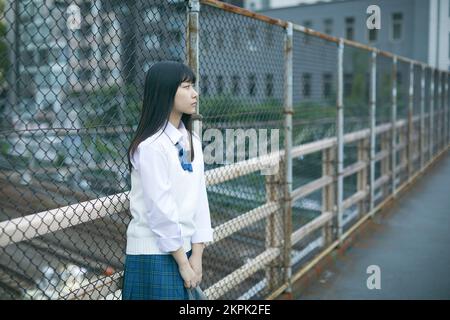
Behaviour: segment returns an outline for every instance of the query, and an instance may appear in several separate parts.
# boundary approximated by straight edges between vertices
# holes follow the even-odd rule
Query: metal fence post
[[[339,245],[342,241],[343,227],[343,163],[344,151],[343,128],[344,123],[343,102],[343,58],[344,44],[343,39],[340,39],[338,46],[337,81],[338,79],[337,88],[337,121],[336,125],[337,133],[337,200],[338,235]]]
[[[419,148],[420,156],[420,170],[422,171],[424,167],[425,137],[425,83],[425,67],[426,66],[422,65],[421,70],[421,91],[420,112],[420,150]]]
[[[187,19],[186,42],[186,53],[187,63],[194,72],[196,76],[195,88],[198,93],[199,91],[200,76],[199,69],[199,18],[200,4],[199,0],[189,0],[188,5]],[[200,137],[200,141],[202,141],[202,137],[201,120],[199,116],[200,105],[200,101],[197,101],[196,115],[193,118],[194,121],[193,126],[193,131]]]
[[[434,69],[431,69],[431,74],[430,95],[430,101],[429,122],[429,161],[431,162],[433,155],[433,148],[434,130],[434,126],[433,122],[434,118]]]
[[[408,117],[408,135],[407,139],[408,157],[408,181],[411,181],[413,169],[413,164],[414,150],[412,141],[413,141],[413,114],[414,92],[414,67],[413,63],[410,63],[410,67],[409,88],[409,94]]]
[[[435,103],[436,105],[437,115],[437,119],[436,146],[436,153],[440,151],[441,147],[441,138],[442,116],[441,95],[441,75],[440,71],[436,68],[436,73],[437,77],[436,78],[437,94],[437,98]]]
[[[447,147],[449,143],[450,121],[449,115],[450,115],[448,103],[448,73],[447,73],[443,76],[445,76],[445,89],[444,98],[445,118],[445,146]]]
[[[391,186],[392,190],[391,191],[394,198],[396,194],[396,179],[397,173],[396,175],[397,163],[396,151],[397,143],[396,125],[397,113],[397,56],[394,55],[393,59],[392,78],[392,98],[391,121],[391,179],[392,177]]]
[[[284,280],[287,285],[286,293],[292,293],[292,286],[291,282],[292,278],[291,261],[291,252],[292,216],[292,132],[293,98],[293,24],[289,21],[287,24],[285,38],[285,51],[284,80],[285,84],[284,91],[284,103],[285,125],[284,131],[285,133],[284,141],[285,147],[285,159],[284,163],[285,177],[285,188],[284,193],[285,197],[284,206],[284,248],[283,257],[285,269]]]
[[[329,176],[335,178],[336,174],[335,175],[336,147],[331,147],[322,151],[322,176]],[[335,199],[335,184],[333,180],[333,183],[328,184],[323,190],[322,195],[322,214],[329,212],[333,213],[334,209]],[[324,242],[325,246],[330,245],[333,241],[333,219],[331,219],[330,222],[325,225],[322,235],[324,238]]]
[[[357,192],[367,192],[367,176],[368,170],[367,166],[369,162],[369,157],[368,153],[370,140],[369,141],[370,137],[359,140],[357,144],[357,162],[363,162],[367,165],[356,174],[357,178]],[[368,206],[367,205],[367,196],[363,201],[359,201],[358,206],[358,214],[361,218],[367,211]]]
[[[448,78],[447,80],[447,75],[444,71],[443,74],[443,89],[442,102],[444,110],[444,114],[443,118],[444,118],[443,138],[443,147],[446,148],[448,143],[448,137],[447,133],[448,129],[448,114],[447,95],[447,84]]]
[[[269,215],[267,218],[265,233],[265,245],[266,249],[277,247],[281,247],[283,236],[281,233],[283,230],[283,216],[282,211],[276,211]],[[284,199],[281,193],[282,191],[280,185],[283,181],[282,177],[283,173],[278,170],[277,174],[265,175],[266,197],[267,202],[274,202],[283,201]],[[279,270],[280,266],[280,259],[275,259],[266,267],[265,274],[267,286],[268,290],[272,292],[274,290],[279,286],[279,278],[283,278],[280,274]]]
[[[370,198],[369,211],[372,216],[375,202],[375,192],[374,188],[375,176],[375,159],[376,137],[376,77],[377,63],[376,65],[377,57],[377,53],[374,51],[372,51],[371,58],[371,69],[370,74],[371,78],[370,87],[370,157]]]

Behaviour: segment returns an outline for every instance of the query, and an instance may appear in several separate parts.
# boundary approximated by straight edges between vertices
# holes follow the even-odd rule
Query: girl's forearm
[[[189,261],[183,247],[180,247],[178,250],[171,252],[172,255],[176,261],[179,267],[189,265]]]
[[[192,255],[195,256],[201,257],[203,253],[204,247],[205,247],[204,243],[193,243],[192,246]]]

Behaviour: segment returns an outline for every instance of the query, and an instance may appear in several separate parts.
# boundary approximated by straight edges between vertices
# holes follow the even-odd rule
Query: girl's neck
[[[169,122],[176,128],[178,128],[181,120],[182,114],[183,113],[178,112],[173,110],[170,115],[169,118]]]

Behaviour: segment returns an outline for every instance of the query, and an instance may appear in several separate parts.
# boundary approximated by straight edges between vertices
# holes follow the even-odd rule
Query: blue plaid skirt
[[[188,300],[189,298],[187,289],[184,286],[184,282],[179,272],[177,263],[171,254],[165,255],[126,255],[124,270],[122,293],[122,300]],[[190,257],[191,251],[186,254]]]

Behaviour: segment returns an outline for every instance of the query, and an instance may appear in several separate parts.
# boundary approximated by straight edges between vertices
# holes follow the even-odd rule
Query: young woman
[[[195,76],[191,69],[184,64],[172,61],[163,61],[153,65],[146,74],[142,112],[137,130],[128,151],[129,168],[131,173],[130,210],[132,217],[127,230],[127,241],[122,299],[188,299],[187,288],[194,288],[199,285],[202,277],[202,258],[204,243],[213,239],[204,175],[204,167],[201,142],[198,136],[192,133],[192,116],[195,112],[198,95],[193,87]]]

